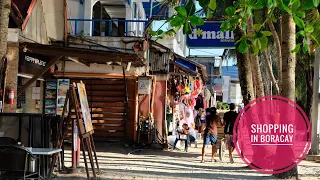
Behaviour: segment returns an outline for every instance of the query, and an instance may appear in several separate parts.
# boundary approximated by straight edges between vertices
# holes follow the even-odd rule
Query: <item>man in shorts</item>
[[[231,103],[230,106],[230,111],[225,113],[223,118],[224,126],[224,132],[227,142],[227,146],[228,146],[230,162],[233,163],[233,158],[232,154],[235,148],[235,146],[233,140],[233,130],[234,124],[238,115],[239,114],[235,112],[235,104]]]
[[[216,108],[210,108],[210,114],[207,114],[206,121],[206,125],[207,123],[204,133],[204,141],[202,151],[202,161],[200,162],[204,163],[205,161],[205,149],[208,145],[212,145],[212,156],[211,160],[215,162],[214,156],[216,151],[216,145],[218,136],[217,135],[217,126],[218,124],[221,120],[220,116],[216,115]]]

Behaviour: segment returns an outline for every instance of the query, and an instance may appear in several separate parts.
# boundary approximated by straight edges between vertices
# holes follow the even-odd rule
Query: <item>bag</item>
[[[174,131],[174,127],[173,122],[170,122],[169,128],[169,132],[173,132]]]
[[[187,139],[187,135],[183,134],[180,134],[178,135],[180,140],[186,140]]]

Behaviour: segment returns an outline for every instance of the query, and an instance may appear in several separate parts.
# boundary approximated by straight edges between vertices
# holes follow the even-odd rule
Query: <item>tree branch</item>
[[[280,92],[282,84],[282,57],[281,44],[280,39],[278,33],[277,33],[273,23],[271,19],[268,19],[267,23],[271,32],[273,36],[274,41],[276,48],[277,63],[278,79],[279,85],[278,83],[279,91]],[[274,77],[273,74],[272,76]]]
[[[263,53],[264,58],[266,62],[265,64],[267,65],[268,72],[274,85],[275,85],[275,88],[277,92],[278,95],[280,92],[279,86],[276,80],[272,71],[271,60],[270,56],[268,55],[267,50],[264,50]]]

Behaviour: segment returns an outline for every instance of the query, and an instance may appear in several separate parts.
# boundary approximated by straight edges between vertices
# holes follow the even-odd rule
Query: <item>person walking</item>
[[[205,161],[205,149],[210,143],[212,146],[212,156],[211,161],[217,162],[216,161],[214,158],[216,150],[216,145],[218,136],[217,135],[217,127],[219,122],[221,122],[221,120],[220,116],[216,115],[216,108],[212,107],[211,109],[210,107],[210,112],[207,112],[206,121],[206,127],[204,131],[204,141],[202,151],[202,161],[200,162],[204,163]]]
[[[202,108],[199,108],[198,112],[195,118],[195,122],[196,130],[197,128],[198,132],[201,132],[202,128],[202,125],[205,124],[205,119],[204,112]]]
[[[231,103],[230,106],[230,111],[226,112],[224,115],[223,119],[224,127],[224,131],[225,137],[227,141],[227,143],[229,154],[230,163],[234,163],[232,154],[235,148],[235,146],[233,140],[233,130],[234,124],[239,113],[235,112],[235,104]]]

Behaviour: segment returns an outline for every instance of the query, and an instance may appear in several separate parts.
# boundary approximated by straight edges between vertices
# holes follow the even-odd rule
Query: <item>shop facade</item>
[[[167,48],[155,42],[151,42],[150,51],[150,73],[156,80],[154,86],[154,92],[151,96],[151,105],[147,100],[139,106],[139,116],[148,116],[145,107],[150,107],[149,111],[154,119],[155,135],[154,139],[165,147],[171,144],[170,135],[174,135],[177,123],[181,126],[186,123],[191,127],[195,125],[194,121],[194,117],[196,113],[196,109],[205,108],[207,104],[203,101],[204,95],[204,82],[207,80],[205,67],[197,63],[182,57],[174,53]],[[143,98],[148,100],[148,97]]]

